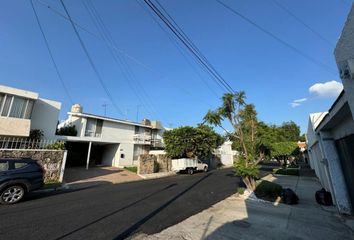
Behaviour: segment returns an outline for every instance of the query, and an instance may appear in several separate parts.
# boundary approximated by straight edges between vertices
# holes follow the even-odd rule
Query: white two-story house
[[[60,102],[39,98],[39,94],[34,92],[19,89],[6,86],[0,85],[0,138],[17,138],[28,137],[31,129],[37,129],[42,130],[44,139],[55,139],[55,132],[61,106]]]
[[[138,156],[149,151],[153,147],[162,147],[162,134],[164,130],[160,123],[156,121],[143,120],[142,123],[136,123],[134,122],[90,114],[83,112],[83,108],[78,104],[74,104],[68,114],[68,118],[58,125],[58,129],[69,126],[74,126],[77,132],[77,136],[58,136],[58,138],[67,142],[68,152],[67,166],[81,166],[85,164],[87,168],[91,165],[102,165],[119,167],[126,166],[131,166],[137,164]]]

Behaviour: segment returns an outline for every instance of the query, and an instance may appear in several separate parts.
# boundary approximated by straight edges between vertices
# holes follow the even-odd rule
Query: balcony
[[[139,134],[135,134],[133,137],[133,141],[135,144],[150,145],[151,143],[151,135]]]
[[[30,130],[31,121],[29,119],[25,119],[6,117],[0,117],[0,135],[5,136],[27,137],[29,136]]]
[[[162,143],[162,139],[152,139],[151,142],[151,146],[155,148],[163,148],[164,146],[163,141]]]

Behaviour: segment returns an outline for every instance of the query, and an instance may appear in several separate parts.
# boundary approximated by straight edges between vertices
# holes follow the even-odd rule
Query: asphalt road
[[[240,177],[235,177],[231,169],[224,169],[203,173],[198,173],[194,175],[181,175],[160,179],[134,182],[112,185],[102,185],[97,187],[71,191],[60,191],[56,193],[33,193],[22,202],[12,206],[0,206],[0,239],[6,239],[46,240],[73,239],[123,239],[138,233],[152,234],[158,232],[187,218],[209,207],[217,202],[226,198],[235,192],[240,183]]]

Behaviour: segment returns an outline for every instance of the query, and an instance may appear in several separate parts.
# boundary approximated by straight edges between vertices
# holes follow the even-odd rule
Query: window
[[[8,169],[8,162],[0,162],[0,172],[5,171],[9,170]]]
[[[15,169],[23,168],[24,167],[28,165],[27,163],[23,162],[15,162],[14,165]]]
[[[96,119],[92,119],[88,118],[87,120],[86,127],[85,136],[89,136],[92,137],[94,136],[96,121]]]
[[[29,119],[31,118],[32,110],[34,105],[34,101],[32,100],[28,100],[28,102],[26,110],[24,117],[25,119]]]
[[[3,103],[5,99],[5,94],[0,93],[0,114],[1,112],[1,108],[2,110]]]
[[[18,97],[13,97],[13,100],[9,116],[11,117],[18,118],[23,118],[25,114],[27,103],[27,99],[22,98]]]
[[[7,117],[9,112],[13,96],[5,95],[5,100],[3,101],[5,101],[3,106],[1,116],[5,116]]]
[[[95,136],[96,137],[100,137],[102,132],[103,122],[103,120],[99,119],[97,119],[96,127]]]

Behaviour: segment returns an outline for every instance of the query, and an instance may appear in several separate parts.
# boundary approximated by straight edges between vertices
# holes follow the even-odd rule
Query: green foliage
[[[239,187],[237,190],[237,192],[241,195],[243,195],[246,189],[247,188]]]
[[[62,127],[56,131],[56,135],[71,136],[77,136],[77,131],[75,127],[75,125],[68,125],[63,127]]]
[[[136,173],[137,173],[137,167],[135,166],[131,166],[133,167],[125,167],[123,168],[131,172]]]
[[[281,186],[278,184],[271,182],[263,180],[257,186],[255,190],[255,194],[257,197],[258,198],[274,202],[277,198],[281,196],[282,190],[282,186]]]
[[[234,163],[235,174],[238,176],[245,177],[259,178],[258,177],[259,171],[259,167],[258,165],[246,160],[245,158],[241,157]]]
[[[202,159],[209,156],[210,156],[211,152],[223,143],[224,139],[211,128],[202,124],[197,127],[193,127],[187,126],[177,128],[169,131],[165,131],[163,136],[165,145],[165,150],[168,156],[172,158],[182,158],[184,157],[193,158],[197,157]]]
[[[56,141],[55,143],[47,145],[46,148],[46,149],[57,150],[65,150],[65,142],[63,141]]]
[[[156,161],[154,161],[154,168],[153,172],[155,173],[159,172],[160,168],[160,164]]]
[[[29,131],[31,132],[30,133],[28,138],[31,140],[40,140],[43,136],[43,131],[39,129],[33,129]]]
[[[288,175],[299,176],[299,169],[291,168],[287,168],[289,169],[273,169],[273,173],[278,174],[284,175]]]
[[[272,157],[285,159],[286,158],[289,156],[296,154],[297,154],[298,150],[298,146],[296,142],[276,142],[271,144],[271,153]]]

